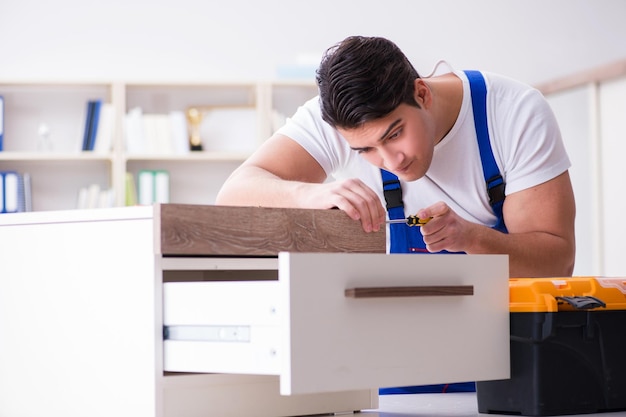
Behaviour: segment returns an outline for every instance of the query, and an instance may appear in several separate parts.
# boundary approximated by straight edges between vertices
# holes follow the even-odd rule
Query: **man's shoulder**
[[[539,90],[532,86],[523,82],[501,74],[486,72],[484,74],[487,85],[487,104],[489,109],[491,109],[490,114],[497,113],[501,119],[507,115],[511,117],[519,117],[522,113],[527,114],[533,114],[545,112],[548,106],[545,98]]]

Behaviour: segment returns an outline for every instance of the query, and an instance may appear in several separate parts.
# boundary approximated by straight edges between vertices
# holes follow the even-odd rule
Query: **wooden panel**
[[[429,286],[375,287],[349,288],[344,291],[345,296],[351,298],[371,298],[394,297],[411,297],[434,296],[455,296],[474,295],[473,286],[460,286]]]
[[[215,206],[172,204],[156,205],[157,217],[160,221],[161,248],[156,251],[164,255],[247,256],[277,256],[279,251],[302,252],[343,252],[384,253],[386,249],[384,226],[379,232],[366,233],[362,230],[360,222],[354,221],[340,210],[325,210],[303,209]]]

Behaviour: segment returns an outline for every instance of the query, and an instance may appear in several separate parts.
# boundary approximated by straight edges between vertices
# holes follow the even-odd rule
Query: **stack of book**
[[[105,189],[96,184],[91,184],[87,186],[79,189],[77,207],[79,209],[107,208],[115,206],[115,197],[113,189]]]
[[[132,155],[182,155],[190,152],[190,130],[194,129],[193,124],[189,125],[184,111],[172,111],[166,114],[156,114],[144,113],[141,108],[137,107],[129,110],[125,118],[125,135],[126,151]],[[211,109],[202,110],[200,119],[195,127],[202,142],[202,148],[209,152],[233,152],[250,153],[257,147],[259,114],[255,108],[245,107],[223,108],[216,107]]]
[[[189,153],[190,149],[188,135],[188,130],[186,118],[182,111],[173,111],[167,114],[144,114],[141,108],[134,108],[129,111],[125,119],[125,130],[126,150],[129,154],[138,155],[144,154],[153,155],[181,155]]]
[[[31,189],[30,174],[21,174],[15,171],[0,171],[0,213],[10,213],[32,211]]]
[[[169,197],[170,182],[169,173],[164,170],[141,170],[138,174],[138,186],[137,201],[139,205],[149,205],[155,203],[169,203],[170,195]]]

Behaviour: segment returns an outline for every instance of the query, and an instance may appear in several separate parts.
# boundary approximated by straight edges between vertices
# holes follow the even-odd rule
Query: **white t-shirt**
[[[490,139],[494,157],[506,184],[506,195],[514,193],[548,181],[566,171],[571,165],[563,144],[559,128],[552,111],[540,92],[524,84],[499,75],[483,72],[487,88],[487,114]],[[463,82],[463,102],[457,119],[452,129],[435,147],[432,163],[424,177],[410,182],[401,181],[405,215],[415,214],[418,210],[440,201],[446,202],[457,214],[470,221],[492,227],[497,221],[490,206],[482,166],[474,124],[469,81],[463,71],[454,71]],[[318,96],[302,105],[278,132],[293,139],[306,149],[318,162],[328,175],[336,179],[359,178],[376,191],[385,207],[380,170],[366,161],[356,152],[351,149],[345,139],[334,129],[322,120]]]

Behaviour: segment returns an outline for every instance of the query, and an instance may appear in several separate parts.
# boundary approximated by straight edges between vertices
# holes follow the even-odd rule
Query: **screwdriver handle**
[[[406,223],[410,226],[421,226],[427,223],[433,218],[431,217],[430,217],[422,219],[415,215],[411,215],[406,218]]]

